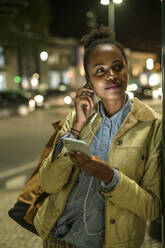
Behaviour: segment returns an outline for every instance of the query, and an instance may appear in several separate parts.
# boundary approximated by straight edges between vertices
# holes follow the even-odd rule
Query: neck
[[[102,100],[104,108],[105,108],[105,112],[107,117],[111,117],[112,116],[116,113],[123,107],[125,100],[125,96],[120,99],[110,100],[106,101]]]

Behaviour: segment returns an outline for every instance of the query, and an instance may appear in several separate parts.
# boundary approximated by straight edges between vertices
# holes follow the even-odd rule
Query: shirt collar
[[[124,120],[127,115],[131,110],[132,104],[130,99],[128,95],[126,95],[126,101],[122,108],[116,113],[113,116],[109,117],[106,116],[104,107],[102,101],[100,101],[99,106],[100,112],[104,120],[108,120],[109,121],[111,120],[115,125],[120,126],[121,124]]]

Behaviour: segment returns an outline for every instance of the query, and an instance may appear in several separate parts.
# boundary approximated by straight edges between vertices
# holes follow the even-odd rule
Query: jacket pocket
[[[123,208],[118,207],[115,205],[109,202],[109,216],[106,220],[106,227],[108,231],[106,234],[109,247],[119,247],[122,243],[124,248],[125,247],[141,247],[139,246],[134,246],[128,245],[132,242],[139,239],[139,242],[142,243],[145,232],[145,228],[146,224],[145,220],[144,220],[128,210]],[[126,246],[124,246],[125,243]]]
[[[134,180],[138,183],[143,175],[144,174],[145,164],[147,159],[146,156],[146,151],[144,146],[126,146],[128,147],[124,147],[116,149],[116,155],[117,159],[115,159],[116,162],[115,167],[121,171],[123,173],[130,178]]]

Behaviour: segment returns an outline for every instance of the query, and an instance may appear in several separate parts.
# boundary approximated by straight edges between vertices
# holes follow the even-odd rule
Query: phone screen
[[[91,157],[92,155],[92,154],[87,143],[85,141],[72,139],[73,138],[64,138],[63,140],[64,144],[67,148],[68,151],[79,151],[84,153],[88,156]]]

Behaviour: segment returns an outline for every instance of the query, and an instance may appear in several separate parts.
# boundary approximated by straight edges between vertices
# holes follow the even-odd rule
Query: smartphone
[[[83,95],[87,95],[89,96],[93,93],[87,91],[85,91],[81,94]],[[90,82],[87,83],[89,84],[85,86],[88,87],[88,88],[93,90],[93,88]]]
[[[63,140],[64,144],[66,147],[68,151],[79,151],[86,154],[87,156],[92,157],[92,154],[87,143],[86,142],[82,140],[78,140],[70,138],[64,138]]]
[[[99,97],[97,95],[95,91],[94,92],[94,103],[97,103],[99,101]],[[87,85],[89,88],[90,89],[94,90],[93,86],[92,86],[91,82],[88,82]],[[86,94],[90,96],[92,94],[88,92],[83,93]]]

